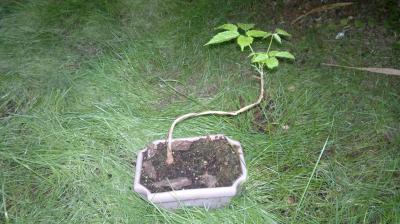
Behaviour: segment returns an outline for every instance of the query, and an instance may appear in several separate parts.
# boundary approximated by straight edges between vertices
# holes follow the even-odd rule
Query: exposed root
[[[175,126],[180,122],[187,119],[201,116],[206,115],[216,115],[235,116],[252,108],[260,104],[264,96],[264,73],[262,69],[263,68],[256,68],[260,75],[259,77],[260,79],[260,94],[256,102],[247,106],[243,107],[236,111],[207,111],[196,113],[189,113],[181,116],[175,119],[170,128],[168,132],[167,143],[167,155],[166,164],[171,165],[174,161],[172,149],[172,137]]]

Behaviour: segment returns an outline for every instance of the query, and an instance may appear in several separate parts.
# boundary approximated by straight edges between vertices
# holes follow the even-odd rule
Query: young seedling
[[[257,101],[235,111],[209,111],[190,113],[181,116],[175,119],[168,132],[167,143],[167,155],[166,164],[171,165],[174,161],[172,147],[172,137],[175,126],[182,121],[191,118],[206,115],[218,115],[235,116],[252,108],[260,104],[264,95],[264,66],[271,70],[279,66],[279,59],[285,59],[294,60],[295,58],[292,54],[286,51],[271,50],[272,42],[275,41],[280,44],[282,44],[282,39],[291,37],[291,35],[282,29],[276,29],[275,32],[268,32],[256,29],[254,29],[254,24],[236,23],[238,24],[224,24],[216,28],[218,30],[222,30],[213,37],[204,45],[212,45],[235,40],[242,52],[247,48],[250,50],[251,63],[259,74],[260,86],[260,93]],[[267,50],[257,52],[253,50],[252,45],[255,40],[266,42]]]

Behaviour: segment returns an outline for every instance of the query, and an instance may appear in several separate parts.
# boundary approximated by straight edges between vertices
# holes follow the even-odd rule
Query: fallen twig
[[[306,13],[298,17],[294,20],[291,23],[291,25],[295,24],[297,22],[307,16],[311,14],[312,14],[328,10],[335,9],[341,7],[343,7],[348,6],[353,4],[353,2],[342,2],[340,3],[334,3],[320,6],[312,9]]]
[[[356,67],[339,65],[326,63],[322,63],[322,65],[327,66],[333,67],[337,67],[351,69],[359,70],[364,71],[375,73],[383,74],[388,75],[400,76],[400,70],[391,68],[386,68],[368,67]]]

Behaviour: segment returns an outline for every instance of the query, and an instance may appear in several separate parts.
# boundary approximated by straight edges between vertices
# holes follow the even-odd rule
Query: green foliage
[[[271,36],[280,44],[282,43],[281,37],[280,37],[278,33],[276,33]]]
[[[254,63],[259,63],[269,58],[269,55],[266,53],[254,53],[256,54],[252,54],[249,56],[253,56],[251,62]]]
[[[274,31],[281,36],[290,37],[291,37],[291,34],[290,34],[285,31],[281,29],[278,28]]]
[[[240,35],[237,39],[237,42],[241,49],[241,51],[243,51],[245,47],[250,46],[253,42],[253,38],[249,36]]]
[[[262,67],[266,66],[269,70],[278,67],[279,63],[278,58],[293,60],[295,59],[294,55],[287,51],[271,51],[271,46],[273,39],[280,44],[282,44],[282,38],[288,38],[292,36],[284,30],[278,28],[273,32],[269,32],[257,29],[253,29],[255,24],[236,23],[237,25],[229,23],[220,26],[215,29],[220,30],[220,29],[225,30],[217,34],[208,42],[204,45],[216,44],[226,42],[235,39],[242,52],[247,46],[251,52],[250,56],[251,58],[251,63],[255,63],[258,67]],[[268,44],[268,48],[266,52],[254,52],[252,45],[255,39],[261,40],[262,41],[266,39],[266,44]]]
[[[238,23],[238,25],[237,23],[238,27],[245,31],[252,29],[255,25],[256,24],[250,24]]]
[[[237,31],[225,31],[221,32],[216,35],[207,43],[204,45],[215,44],[225,42],[236,38],[240,35]]]
[[[215,29],[221,29],[231,31],[237,31],[238,29],[239,28],[235,25],[233,24],[224,24],[220,26]]]
[[[273,35],[271,33],[259,30],[250,30],[246,32],[246,34],[247,36],[256,37],[256,38],[259,37],[267,38],[268,36]]]
[[[294,60],[295,58],[290,52],[286,51],[270,51],[269,54],[269,56],[274,57],[285,58]]]
[[[261,62],[263,63],[270,69],[272,69],[278,66],[279,64],[279,62],[277,58],[275,57],[270,57],[265,60]]]

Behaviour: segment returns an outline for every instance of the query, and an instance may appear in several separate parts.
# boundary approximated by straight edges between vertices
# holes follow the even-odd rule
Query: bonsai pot
[[[232,154],[237,158],[236,173],[231,180],[222,185],[216,181],[221,179],[215,173],[209,174],[203,170],[205,174],[199,177],[208,180],[208,182],[202,182],[206,185],[196,189],[195,182],[199,182],[197,177],[189,177],[193,179],[182,177],[169,180],[168,178],[151,182],[150,184],[146,182],[149,176],[156,179],[155,173],[160,172],[168,172],[168,167],[160,171],[155,171],[153,165],[149,164],[148,159],[154,157],[156,153],[166,154],[162,148],[165,144],[165,140],[156,140],[138,153],[134,182],[134,191],[138,193],[141,197],[150,202],[163,208],[170,209],[176,209],[184,207],[193,207],[218,208],[227,205],[233,197],[239,193],[241,184],[245,182],[247,174],[242,148],[239,142],[231,139],[222,135],[213,135],[208,136],[174,139],[172,143],[174,154],[178,154],[178,151],[184,151],[193,150],[191,146],[196,142],[205,141],[214,142],[223,139],[223,144],[228,145],[232,150]],[[157,190],[153,186],[162,186],[168,191]],[[224,169],[233,172],[229,167]],[[227,166],[227,161],[223,163]],[[219,157],[228,157],[226,156],[216,156]],[[193,182],[193,186],[188,186],[192,184]],[[207,163],[207,161],[202,162]]]

